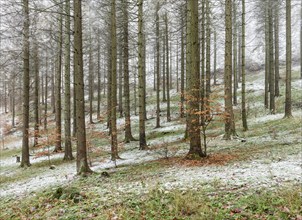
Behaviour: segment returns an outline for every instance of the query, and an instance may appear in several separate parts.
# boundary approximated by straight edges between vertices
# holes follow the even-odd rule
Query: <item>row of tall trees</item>
[[[148,52],[152,51],[154,59],[154,83],[153,87],[156,91],[156,128],[160,127],[163,112],[162,103],[166,104],[165,116],[167,122],[172,121],[170,92],[175,84],[180,93],[180,117],[186,117],[186,136],[190,142],[188,158],[205,157],[206,153],[201,144],[201,128],[206,122],[210,113],[211,87],[217,84],[216,72],[217,64],[217,35],[220,35],[213,13],[214,2],[210,0],[179,2],[170,2],[154,1],[153,28],[147,27],[145,5],[147,1],[139,0],[134,10],[126,0],[112,0],[107,2],[104,19],[103,29],[94,29],[90,25],[87,31],[82,25],[86,18],[82,11],[83,6],[81,0],[52,2],[58,7],[55,14],[57,21],[49,31],[51,42],[56,44],[56,49],[41,51],[37,41],[30,33],[29,0],[23,0],[23,48],[22,52],[23,60],[23,121],[22,166],[30,166],[29,155],[30,92],[31,68],[34,73],[34,145],[39,146],[39,135],[42,118],[46,131],[48,119],[48,96],[51,96],[50,102],[55,118],[55,152],[65,151],[64,160],[73,160],[72,136],[76,137],[77,153],[77,173],[91,172],[87,162],[87,156],[85,110],[85,89],[88,89],[89,113],[89,123],[94,123],[102,117],[101,97],[107,95],[107,123],[111,140],[111,157],[114,161],[118,159],[117,114],[125,119],[125,142],[135,141],[131,128],[131,104],[135,104],[134,108],[136,113],[136,100],[138,96],[139,136],[138,134],[139,149],[143,150],[147,149],[146,129],[147,111],[147,72],[150,67]],[[224,95],[225,139],[229,139],[236,134],[233,105],[237,105],[237,89],[241,81],[241,104],[243,129],[248,130],[245,89],[246,81],[246,33],[245,29],[246,19],[245,1],[226,0],[223,9],[225,19],[224,26]],[[278,95],[279,65],[278,21],[279,4],[270,0],[266,0],[264,13],[266,65],[265,86],[265,106],[273,115],[275,111],[274,98]],[[291,10],[291,3],[287,0],[286,5],[286,49],[286,91],[285,108],[286,118],[291,116]],[[172,19],[169,15],[168,7],[175,9],[179,19]],[[45,67],[45,78],[40,74],[42,67]],[[97,110],[94,109],[93,101],[97,101]],[[64,115],[64,129],[62,129],[62,115]],[[147,47],[147,43],[153,45],[151,50]],[[64,102],[60,101],[64,92]],[[135,30],[130,32],[129,26]],[[210,60],[214,53],[214,61]],[[214,82],[210,81],[214,74]],[[83,30],[89,33],[83,35]],[[96,100],[94,95],[97,89]],[[70,131],[73,123],[73,132]],[[33,59],[33,65],[29,62]],[[44,111],[41,107],[41,99]],[[173,69],[172,65],[178,67]],[[87,51],[86,56],[83,50]],[[96,114],[97,118],[92,117]]]

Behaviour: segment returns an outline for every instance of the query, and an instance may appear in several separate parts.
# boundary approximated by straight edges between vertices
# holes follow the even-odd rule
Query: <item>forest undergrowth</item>
[[[95,123],[88,128],[89,152],[89,162],[95,173],[88,176],[75,176],[76,168],[74,162],[64,162],[62,153],[47,154],[53,150],[52,146],[32,150],[32,167],[24,169],[19,167],[16,158],[20,153],[20,137],[17,130],[9,133],[6,137],[1,148],[1,188],[0,219],[298,219],[302,219],[301,168],[301,125],[302,121],[300,103],[302,102],[301,81],[298,77],[298,72],[293,72],[293,84],[299,85],[292,90],[293,104],[293,118],[283,119],[283,96],[276,98],[276,115],[271,115],[261,107],[263,96],[258,94],[259,90],[250,90],[247,96],[249,130],[243,133],[240,117],[236,118],[237,137],[229,141],[223,140],[224,127],[222,120],[216,119],[209,125],[207,134],[208,146],[208,156],[202,160],[186,160],[184,157],[188,151],[188,142],[184,139],[185,123],[184,119],[180,119],[177,113],[179,96],[176,92],[172,98],[172,122],[165,122],[165,103],[162,107],[162,128],[154,129],[154,120],[152,110],[156,104],[153,96],[148,97],[150,113],[146,124],[148,151],[139,151],[137,142],[123,143],[123,118],[118,120],[119,149],[121,158],[116,164],[110,161],[110,140],[107,135],[106,122]],[[262,73],[249,74],[248,79],[251,87],[258,83],[257,79]],[[138,121],[136,115],[132,119],[133,135],[138,133]],[[221,93],[223,86],[213,87],[213,95]],[[1,115],[1,119],[8,120],[8,115]],[[280,89],[284,90],[284,82],[280,82]],[[240,111],[240,107],[235,107],[235,111]]]

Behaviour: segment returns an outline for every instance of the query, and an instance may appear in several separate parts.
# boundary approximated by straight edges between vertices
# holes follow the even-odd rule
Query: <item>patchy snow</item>
[[[292,82],[292,88],[298,89],[301,90],[302,93],[302,79],[299,79]]]
[[[265,115],[261,117],[259,117],[255,119],[251,119],[251,120],[254,124],[268,122],[268,121],[279,120],[283,118],[284,117],[284,113],[280,113],[278,114],[271,114]],[[301,118],[302,112],[302,111],[296,111],[292,113],[294,117]]]
[[[18,181],[7,185],[1,188],[0,197],[9,196],[23,196],[36,191],[39,190],[49,187],[53,185],[59,185],[65,183],[74,179],[76,171],[76,167],[74,163],[73,164],[63,165],[65,166],[60,166],[53,170],[51,170],[47,167],[45,171],[38,176],[29,178],[29,179]]]
[[[255,161],[248,163],[234,164],[226,166],[210,166],[186,168],[182,168],[176,167],[166,171],[164,176],[162,178],[162,185],[167,189],[185,187],[183,186],[190,188],[202,183],[209,183],[215,181],[219,181],[219,183],[228,187],[241,186],[256,188],[276,186],[285,182],[295,182],[302,183],[302,178],[301,174],[302,170],[301,154],[291,157],[284,161],[274,161],[270,163],[266,163],[262,161]]]

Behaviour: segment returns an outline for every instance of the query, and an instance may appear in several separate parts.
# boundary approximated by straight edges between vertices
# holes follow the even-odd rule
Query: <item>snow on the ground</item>
[[[297,89],[301,90],[302,93],[302,79],[298,79],[298,80],[293,81],[291,85],[293,86],[291,87]]]
[[[219,181],[223,185],[227,185],[228,187],[237,186],[242,186],[242,185],[253,188],[269,187],[284,183],[285,182],[295,182],[302,183],[302,175],[301,177],[302,168],[301,155],[297,155],[282,161],[274,161],[270,163],[262,161],[257,161],[234,164],[226,166],[208,166],[200,167],[182,168],[176,167],[166,171],[166,175],[162,176],[163,186],[167,189],[185,187],[193,187],[201,183],[208,183],[214,181]]]
[[[283,118],[284,117],[284,113],[280,113],[278,114],[270,114],[255,118],[256,119],[251,119],[251,120],[254,124],[268,122],[268,121],[279,120]],[[292,112],[293,116],[299,118],[301,118],[302,114],[302,111],[301,110],[299,111]]]
[[[19,180],[16,182],[7,185],[1,188],[0,197],[9,196],[18,196],[16,197],[27,195],[38,190],[44,189],[47,187],[55,185],[59,185],[67,182],[72,180],[75,177],[76,169],[75,163],[71,164],[70,164],[58,167],[56,169],[52,170],[51,170],[47,167],[46,166],[45,170],[46,171],[33,178],[31,178],[23,180]]]

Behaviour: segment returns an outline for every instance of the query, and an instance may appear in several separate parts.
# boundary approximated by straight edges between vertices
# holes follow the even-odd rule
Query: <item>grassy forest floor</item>
[[[115,165],[110,159],[110,138],[107,133],[105,120],[88,126],[87,134],[89,142],[89,161],[94,173],[88,177],[76,176],[75,161],[63,162],[63,153],[47,155],[48,149],[51,153],[52,147],[42,147],[38,149],[32,149],[31,167],[26,169],[19,167],[14,155],[20,155],[21,143],[21,133],[18,129],[10,130],[8,124],[6,128],[10,133],[6,135],[1,149],[0,212],[0,219],[201,219],[302,219],[302,202],[301,198],[302,168],[301,140],[302,132],[302,81],[299,77],[298,68],[294,68],[292,88],[293,108],[293,118],[283,119],[284,105],[284,70],[281,71],[280,87],[282,96],[276,98],[276,115],[271,115],[263,108],[264,90],[264,73],[249,73],[247,79],[248,119],[249,131],[242,132],[240,112],[240,87],[238,92],[239,98],[239,105],[235,107],[237,133],[239,137],[230,141],[223,140],[224,125],[217,117],[208,127],[208,157],[201,161],[183,159],[188,151],[188,142],[184,140],[185,120],[179,118],[178,94],[172,89],[171,103],[172,121],[167,123],[165,115],[166,104],[162,103],[162,127],[155,130],[155,92],[150,88],[147,100],[148,118],[146,124],[148,151],[138,151],[138,142],[123,143],[123,134],[124,118],[118,119],[119,137],[120,143],[119,147],[121,159]],[[223,85],[212,87],[212,97],[223,103]],[[41,134],[41,140],[51,138],[51,133],[54,128],[53,116],[50,115],[49,132]],[[138,116],[132,116],[132,134],[137,138],[138,130]],[[9,115],[2,115],[0,121],[9,124]]]

